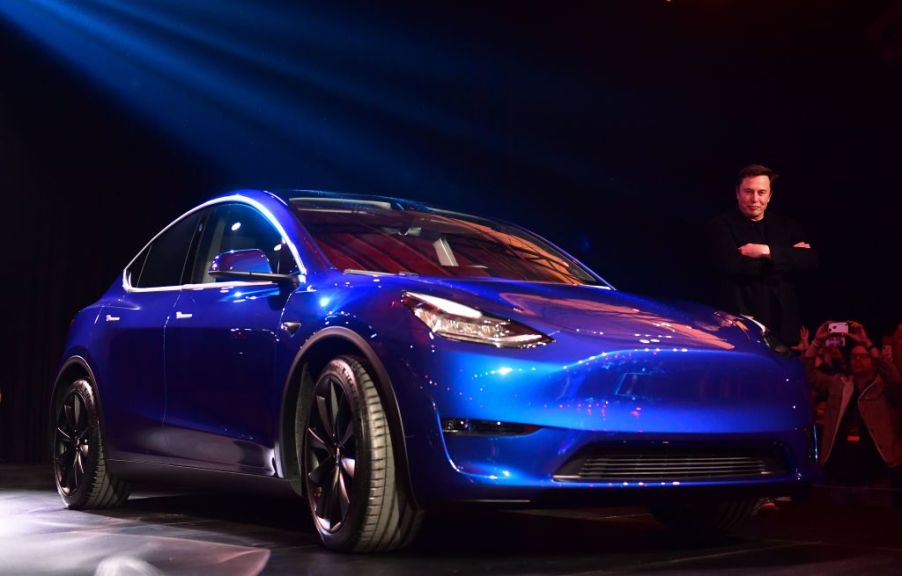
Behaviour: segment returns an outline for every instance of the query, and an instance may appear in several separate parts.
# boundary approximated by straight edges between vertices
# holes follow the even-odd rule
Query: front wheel
[[[77,379],[66,386],[54,404],[54,426],[52,445],[52,462],[57,489],[68,509],[108,508],[121,505],[126,501],[130,489],[128,484],[114,477],[108,470],[95,392],[90,382],[85,379]]]
[[[303,436],[298,443],[305,477],[305,488],[310,509],[323,544],[330,549],[353,552],[387,551],[402,548],[412,540],[418,530],[422,517],[399,480],[393,444],[386,414],[373,379],[365,364],[355,357],[342,356],[329,361],[317,379],[311,397],[306,403],[306,416],[303,420]]]

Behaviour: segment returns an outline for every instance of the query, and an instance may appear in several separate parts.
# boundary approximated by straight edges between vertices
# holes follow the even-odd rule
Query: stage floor
[[[748,575],[852,574],[856,576],[902,574],[902,510],[891,508],[886,494],[866,494],[858,504],[850,504],[834,490],[820,489],[809,503],[779,502],[780,510],[760,515],[738,538],[703,542],[683,539],[664,529],[642,509],[600,509],[579,511],[485,512],[431,517],[413,546],[399,553],[367,556],[330,553],[321,549],[303,501],[252,495],[135,493],[124,508],[99,512],[65,511],[45,467],[0,466],[0,575],[179,575],[326,574],[330,576],[459,575],[594,575],[626,573]]]

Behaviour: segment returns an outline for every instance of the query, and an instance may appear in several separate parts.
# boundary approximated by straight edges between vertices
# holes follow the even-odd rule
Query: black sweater
[[[815,248],[794,248],[793,244],[809,241],[796,222],[779,214],[768,212],[762,220],[755,222],[744,216],[737,208],[711,220],[708,225],[707,234],[711,256],[720,278],[720,296],[721,306],[733,313],[750,315],[767,326],[786,343],[791,345],[798,342],[801,323],[796,292],[793,285],[794,276],[798,273],[811,271],[817,267],[818,254]],[[741,255],[737,248],[748,243],[768,244],[772,258],[750,258]]]

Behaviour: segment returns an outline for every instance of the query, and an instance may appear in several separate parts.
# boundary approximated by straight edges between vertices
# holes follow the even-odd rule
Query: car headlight
[[[486,314],[478,310],[447,299],[414,292],[403,292],[401,301],[410,308],[416,317],[424,323],[434,333],[450,339],[494,345],[500,347],[525,348],[552,342],[552,338],[515,321],[503,319]]]

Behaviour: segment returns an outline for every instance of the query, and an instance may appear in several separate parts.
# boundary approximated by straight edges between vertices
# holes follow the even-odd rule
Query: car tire
[[[756,513],[760,501],[759,497],[735,500],[699,503],[695,502],[659,505],[650,509],[657,520],[669,528],[680,531],[688,535],[706,535],[729,534],[749,521]]]
[[[129,484],[113,476],[108,468],[95,390],[87,379],[81,378],[69,383],[54,402],[54,429],[52,433],[52,463],[57,489],[68,509],[92,509],[118,507],[127,500],[130,490]]]
[[[330,549],[349,552],[367,552],[397,550],[410,543],[418,530],[422,519],[422,512],[417,509],[399,480],[399,469],[395,462],[394,441],[391,435],[385,410],[370,372],[362,360],[348,355],[331,360],[320,373],[309,397],[301,405],[306,407],[298,443],[307,499],[314,522],[323,544]]]

